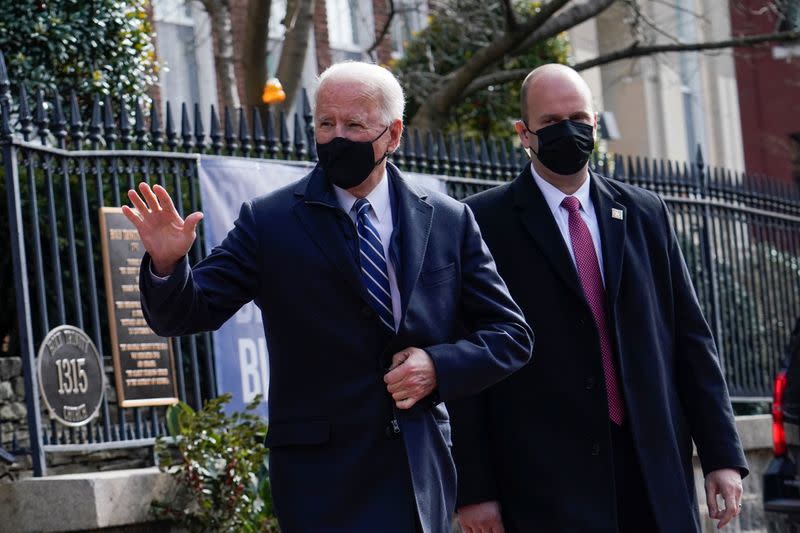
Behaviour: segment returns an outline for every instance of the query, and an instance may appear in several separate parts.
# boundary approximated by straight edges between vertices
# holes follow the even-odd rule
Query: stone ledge
[[[166,499],[174,486],[170,477],[152,468],[60,475],[41,478],[30,478],[7,484],[0,484],[0,507],[3,511],[3,518],[0,522],[0,533],[47,532],[89,530],[151,522],[150,503],[153,499]]]

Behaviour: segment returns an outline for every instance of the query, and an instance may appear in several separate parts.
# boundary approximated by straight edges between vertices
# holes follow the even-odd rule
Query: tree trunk
[[[301,81],[306,56],[310,38],[310,32],[313,22],[313,16],[315,4],[315,0],[287,0],[287,6],[286,17],[283,22],[286,30],[278,68],[277,76],[281,83],[286,94],[286,99],[283,104],[284,109],[289,110],[292,105]]]
[[[429,95],[410,121],[410,125],[416,128],[438,128],[443,124],[451,108],[463,98],[464,92],[470,83],[484,73],[486,69],[511,52],[535,33],[545,33],[541,38],[547,38],[572,27],[580,22],[598,14],[610,6],[615,0],[590,0],[572,5],[559,12],[569,0],[552,0],[547,3],[534,15],[524,21],[519,22],[513,29],[508,29],[494,38],[492,42],[472,55],[465,63],[446,76],[439,88]],[[547,28],[547,33],[538,31]]]
[[[227,0],[200,0],[208,13],[211,23],[211,29],[215,45],[215,64],[219,86],[218,94],[221,106],[229,106],[232,110],[241,107],[234,64],[234,52],[230,6]]]
[[[249,0],[247,12],[245,35],[242,58],[242,64],[245,75],[245,88],[244,103],[248,106],[257,107],[262,105],[261,94],[267,79],[267,51],[268,45],[269,23],[271,0]]]

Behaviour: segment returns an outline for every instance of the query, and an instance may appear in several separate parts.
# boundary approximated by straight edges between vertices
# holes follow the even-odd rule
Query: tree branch
[[[574,69],[579,71],[620,60],[667,52],[701,51],[728,48],[738,48],[751,47],[770,42],[774,43],[794,41],[800,40],[800,31],[786,31],[775,33],[744,36],[721,41],[686,43],[673,43],[660,45],[642,46],[634,45],[573,65]]]
[[[430,104],[443,110],[449,109],[451,101],[460,96],[463,90],[475,76],[479,74],[487,67],[518,45],[526,35],[534,31],[549,20],[554,14],[570,0],[552,0],[540,8],[538,12],[519,26],[517,30],[504,33],[476,53],[460,67],[447,76],[444,87],[437,93],[435,101],[430,101]]]
[[[519,27],[519,23],[516,18],[513,6],[510,0],[502,0],[502,4],[504,12],[506,25],[507,30],[511,31],[515,31]]]
[[[675,43],[647,46],[632,45],[627,47],[571,66],[576,70],[579,71],[621,60],[630,58],[669,52],[701,51],[728,48],[736,48],[753,47],[770,42],[774,43],[800,40],[800,32],[792,31],[739,37],[722,41],[686,43]],[[531,69],[515,69],[513,70],[499,71],[476,78],[463,90],[463,98],[490,86],[518,81],[522,81]]]
[[[529,35],[516,47],[516,50],[526,49],[531,47],[540,42],[555,36],[562,32],[574,27],[583,22],[597,16],[611,6],[617,0],[589,0],[583,3],[575,5],[552,17]]]
[[[389,5],[389,11],[387,19],[381,31],[375,39],[372,45],[366,50],[366,54],[369,55],[378,48],[383,39],[385,38],[388,33],[393,19],[395,15],[395,6],[393,0],[387,0]]]
[[[214,39],[214,55],[217,77],[220,84],[219,90],[220,104],[229,106],[233,109],[240,107],[240,103],[234,63],[234,49],[232,33],[232,24],[228,0],[200,0],[207,12],[211,23],[211,28]]]
[[[249,106],[254,107],[262,105],[261,99],[263,87],[267,79],[267,63],[269,24],[271,0],[248,1],[244,44],[243,48],[242,59],[245,75],[244,85],[245,93],[244,103]]]

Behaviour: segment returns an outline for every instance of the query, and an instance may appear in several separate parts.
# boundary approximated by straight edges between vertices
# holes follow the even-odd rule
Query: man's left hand
[[[710,517],[719,520],[717,527],[719,530],[726,525],[736,516],[740,513],[741,507],[741,497],[743,492],[741,475],[736,469],[720,469],[711,472],[706,476],[705,483],[706,499]],[[724,509],[718,509],[717,494],[721,495],[725,505]]]
[[[424,350],[412,346],[393,355],[391,367],[384,377],[388,392],[392,395],[397,407],[401,409],[409,409],[420,400],[433,392],[437,385],[436,372],[432,359]]]

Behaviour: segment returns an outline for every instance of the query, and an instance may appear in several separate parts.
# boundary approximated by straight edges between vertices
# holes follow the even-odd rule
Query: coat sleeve
[[[484,391],[479,394],[452,401],[447,404],[451,419],[453,446],[452,452],[457,472],[457,493],[456,508],[500,499],[494,472],[494,464],[490,440],[489,391]]]
[[[477,393],[519,369],[530,359],[533,342],[533,333],[525,322],[521,311],[512,299],[504,282],[499,276],[493,258],[482,238],[477,224],[470,208],[462,203],[461,272],[461,317],[465,332],[463,337],[455,342],[424,347],[436,366],[439,400],[446,401]]]
[[[139,281],[143,313],[152,330],[160,336],[178,336],[217,329],[235,313],[240,307],[253,299],[258,289],[258,243],[256,226],[251,202],[246,202],[242,206],[234,227],[219,246],[213,249],[211,254],[191,269],[186,256],[181,260],[171,275],[164,281],[153,278],[150,268],[151,260],[149,254],[145,254],[140,269]]]
[[[703,315],[683,256],[674,229],[671,225],[667,205],[661,200],[661,208],[668,230],[669,256],[674,308],[675,326],[674,332],[678,390],[703,469],[704,474],[722,468],[737,468],[744,478],[749,471],[737,431],[727,386],[720,367],[716,346],[710,329]]]

